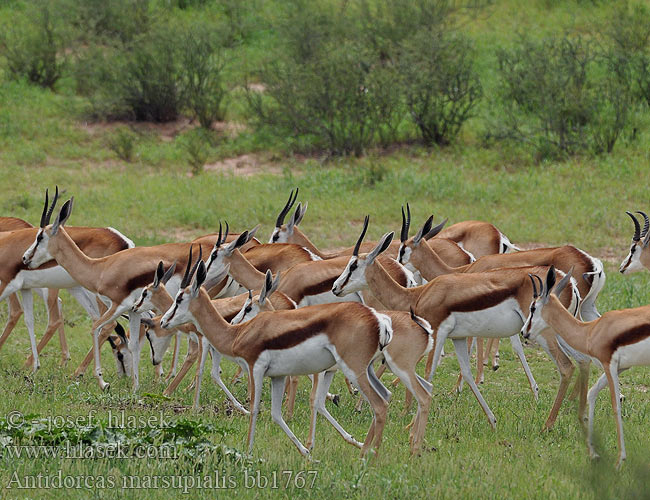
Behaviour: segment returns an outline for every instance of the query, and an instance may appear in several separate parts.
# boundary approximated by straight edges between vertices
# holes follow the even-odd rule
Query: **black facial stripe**
[[[151,350],[152,354],[152,363],[154,363],[155,359],[155,353],[154,348],[149,334],[147,331],[146,336],[146,337],[150,345]]]
[[[275,232],[277,233],[274,233],[272,237],[272,241],[275,242],[279,239],[279,232]]]
[[[126,370],[124,362],[124,357],[122,353],[118,351],[117,353],[117,357],[118,361],[120,364],[124,373],[126,373]]]
[[[399,253],[398,260],[400,264],[403,264],[403,262],[402,262],[404,257],[406,248],[405,246],[401,246],[399,250]]]
[[[356,260],[350,265],[348,274],[347,274],[346,278],[340,288],[342,291],[349,281],[354,270],[358,267],[357,263],[358,261]]]

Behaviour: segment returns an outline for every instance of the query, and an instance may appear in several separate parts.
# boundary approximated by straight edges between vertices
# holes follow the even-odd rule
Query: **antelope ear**
[[[224,248],[224,254],[228,257],[232,255],[235,249],[239,248],[245,244],[248,240],[249,232],[247,231],[242,232],[237,239],[229,244],[228,246]]]
[[[262,226],[259,224],[255,226],[255,227],[248,231],[248,235],[247,242],[253,239],[260,228]]]
[[[114,351],[117,349],[117,345],[116,343],[118,339],[118,337],[113,335],[109,335],[109,336],[107,339],[110,345],[112,350]]]
[[[116,325],[114,329],[115,332],[125,345],[128,345],[128,343],[125,330],[124,329],[119,323],[116,323]]]
[[[549,295],[551,290],[555,284],[556,282],[556,275],[555,268],[552,264],[547,274],[546,281],[544,288],[544,296],[548,298]]]
[[[59,228],[60,227],[65,225],[65,223],[71,214],[74,197],[65,202],[60,211],[52,227],[52,233],[53,235],[57,233]]]
[[[390,232],[383,235],[376,247],[367,255],[366,260],[368,264],[372,263],[378,255],[385,251],[390,245],[394,236],[394,232]]]
[[[273,277],[271,271],[267,269],[265,276],[265,280],[259,295],[259,301],[260,305],[263,305],[267,297],[272,293],[271,290],[273,286]]]
[[[153,288],[158,288],[159,285],[164,275],[164,270],[163,263],[164,262],[160,261],[157,267],[154,277],[153,285],[152,283]]]
[[[200,261],[196,274],[195,278],[192,284],[191,294],[194,299],[199,293],[199,291],[207,276],[207,272],[205,264],[203,261]]]
[[[296,226],[300,224],[307,210],[308,206],[308,202],[305,202],[299,214],[300,215],[295,216],[295,221],[294,223]]]
[[[162,284],[166,284],[174,274],[176,266],[176,261],[174,261],[174,262],[164,274],[161,279]]]
[[[277,271],[275,279],[274,277],[273,283],[269,292],[268,291],[268,295],[270,295],[276,291],[278,291],[277,290],[279,286],[281,275],[281,271]]]
[[[650,243],[650,230],[643,239],[643,248],[647,248]]]
[[[294,226],[298,223],[296,221],[299,219],[302,208],[302,204],[299,202],[297,206],[293,216],[290,219],[287,225],[287,230],[289,234],[293,233]]]
[[[555,295],[559,297],[571,278],[573,270],[574,270],[574,266],[572,266],[568,272],[560,281],[554,289],[553,292]]]
[[[141,317],[140,321],[141,323],[149,328],[153,328],[155,325],[154,320],[150,318],[145,317]]]
[[[431,215],[426,221],[424,225],[420,229],[413,239],[413,243],[415,246],[419,245],[424,236],[425,235],[432,231],[432,227],[433,215]]]
[[[440,233],[440,232],[444,227],[448,220],[446,217],[443,221],[434,227],[423,236],[425,240],[428,240]]]

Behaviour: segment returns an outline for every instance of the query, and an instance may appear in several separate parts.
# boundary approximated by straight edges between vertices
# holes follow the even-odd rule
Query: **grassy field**
[[[472,393],[451,394],[459,366],[452,354],[444,359],[434,381],[434,399],[421,457],[409,457],[407,424],[412,416],[402,414],[404,388],[395,387],[380,456],[361,462],[358,451],[343,442],[332,428],[319,420],[313,463],[303,460],[281,430],[272,423],[267,383],[252,457],[242,456],[249,419],[232,411],[219,388],[205,377],[200,412],[191,411],[192,394],[182,387],[168,400],[160,397],[164,386],[155,380],[145,346],[139,394],[132,395],[129,380],[117,378],[109,349],[101,357],[111,392],[101,393],[91,372],[78,381],[71,374],[90,346],[90,321],[64,291],[65,326],[73,360],[63,369],[58,366],[59,350],[55,340],[43,351],[41,371],[32,376],[21,367],[29,352],[27,332],[21,321],[0,353],[0,386],[6,388],[0,402],[0,498],[59,498],[63,492],[42,476],[40,489],[30,488],[39,473],[46,477],[71,476],[78,482],[64,492],[68,498],[213,498],[235,493],[242,498],[293,497],[331,498],[416,497],[463,498],[646,498],[650,456],[647,370],[637,369],[622,374],[623,416],[628,458],[622,472],[615,473],[616,433],[608,395],[602,392],[595,412],[602,460],[590,462],[573,400],[565,402],[553,431],[541,433],[560,379],[553,364],[539,347],[526,346],[527,357],[541,391],[535,404],[521,368],[509,345],[502,344],[500,370],[488,373],[481,389],[497,418],[497,430],[492,432]],[[440,150],[408,145],[354,159],[322,160],[318,157],[286,156],[283,148],[245,127],[209,153],[214,169],[192,176],[183,144],[193,127],[184,121],[164,127],[133,125],[137,139],[132,162],[121,161],[109,147],[117,125],[88,123],[84,117],[86,103],[72,91],[73,84],[64,78],[54,93],[17,82],[0,81],[0,214],[38,222],[45,188],[57,185],[76,200],[69,225],[114,226],[140,245],[186,240],[215,230],[223,219],[237,232],[261,223],[260,237],[267,238],[291,188],[300,186],[300,200],[310,204],[301,227],[319,247],[330,248],[354,244],[366,213],[371,215],[369,239],[400,227],[400,205],[410,202],[415,227],[433,213],[437,220],[481,219],[493,222],[516,244],[549,245],[572,243],[604,261],[608,279],[597,303],[600,312],[650,303],[649,273],[621,276],[616,270],[627,252],[633,227],[624,210],[646,210],[650,136],[642,126],[635,141],[624,138],[612,155],[576,157],[560,162],[536,163],[524,147],[480,144],[483,122],[477,118],[466,127],[458,144]],[[612,13],[607,3],[538,1],[526,3],[502,0],[465,25],[476,40],[486,96],[495,89],[493,44],[509,42],[520,28],[542,35],[550,30],[572,28],[583,31]],[[124,439],[161,452],[164,457],[94,458],[11,457],[5,447],[11,443],[61,445],[74,439],[86,443]],[[358,439],[364,437],[372,417],[367,406],[359,414],[339,375],[332,388],[342,396],[340,406],[329,410]],[[125,436],[85,425],[91,413],[95,422],[108,422],[109,415],[153,417],[153,426],[138,424]],[[300,439],[307,439],[309,382],[301,382],[294,417],[289,424]],[[264,32],[235,54],[237,68],[256,63],[273,37]],[[168,437],[158,429],[161,418],[176,423],[178,435],[188,442],[177,458],[164,456]],[[20,429],[8,430],[1,417],[22,420],[17,411],[27,420],[40,419],[33,436],[20,436]],[[242,122],[241,101],[237,96],[227,115],[230,124]],[[217,471],[219,478],[212,488],[196,488],[196,481]],[[216,162],[230,158],[253,166],[229,171]],[[81,427],[59,429],[61,416],[80,417]],[[37,333],[44,331],[46,320],[43,305],[37,300]],[[10,20],[13,2],[0,2],[0,21]],[[239,400],[246,400],[244,383],[232,387]],[[223,363],[224,381],[234,373],[234,365]],[[90,493],[83,483],[89,478],[96,486]],[[241,75],[232,70],[233,87]],[[212,425],[201,435],[199,424]],[[169,370],[170,352],[163,365]],[[599,374],[592,368],[592,384]]]

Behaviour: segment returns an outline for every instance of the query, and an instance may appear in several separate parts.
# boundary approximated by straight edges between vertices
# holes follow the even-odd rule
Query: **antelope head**
[[[635,212],[644,218],[644,223],[643,230],[641,230],[640,224],[637,218],[630,212],[626,210],[626,214],[632,219],[635,228],[631,246],[628,254],[621,264],[619,270],[623,274],[627,274],[639,271],[645,268],[650,270],[650,252],[647,247],[650,243],[650,219],[644,212],[640,211]]]

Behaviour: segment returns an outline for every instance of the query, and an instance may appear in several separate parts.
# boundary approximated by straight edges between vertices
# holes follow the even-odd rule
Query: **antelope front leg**
[[[180,370],[166,389],[164,390],[163,395],[170,396],[176,389],[191,367],[196,361],[200,355],[199,343],[191,339],[190,338],[188,352]]]
[[[454,345],[463,376],[475,395],[485,413],[492,428],[496,430],[496,419],[480,392],[472,377],[469,359],[463,340],[464,339],[453,339]]]
[[[510,339],[513,349],[519,358],[528,379],[530,386],[531,390],[533,393],[535,401],[538,401],[538,397],[539,389],[537,384],[534,378],[527,362],[519,336],[519,334],[516,334],[512,336],[511,335]]]
[[[598,458],[599,456],[595,450],[593,444],[593,428],[595,405],[596,400],[599,393],[607,384],[607,374],[604,372],[601,376],[589,391],[587,397],[589,406],[588,413],[588,425],[587,444],[589,452],[591,458]]]
[[[63,323],[61,315],[61,310],[59,305],[58,290],[34,289],[43,299],[47,303],[48,317],[48,325],[45,333],[37,347],[37,351],[39,355],[58,329],[60,333],[63,329]],[[64,335],[63,336],[63,343],[61,344],[62,352],[62,358],[61,365],[64,365],[70,357]],[[33,355],[30,355],[25,364],[26,368],[33,364]],[[59,340],[61,340],[61,334],[59,334]]]
[[[32,351],[33,362],[32,365],[32,373],[34,373],[40,368],[40,364],[34,330],[33,303],[33,296],[31,290],[21,290],[25,315],[25,321],[29,334]]]
[[[128,312],[129,319],[129,326],[130,336],[128,346],[130,352],[131,352],[133,360],[133,392],[135,393],[139,388],[139,366],[141,346],[140,342],[141,314],[131,311]]]
[[[9,295],[8,302],[8,320],[6,325],[0,338],[0,347],[1,349],[8,337],[15,327],[19,318],[23,315],[23,310],[17,295],[16,293]]]

